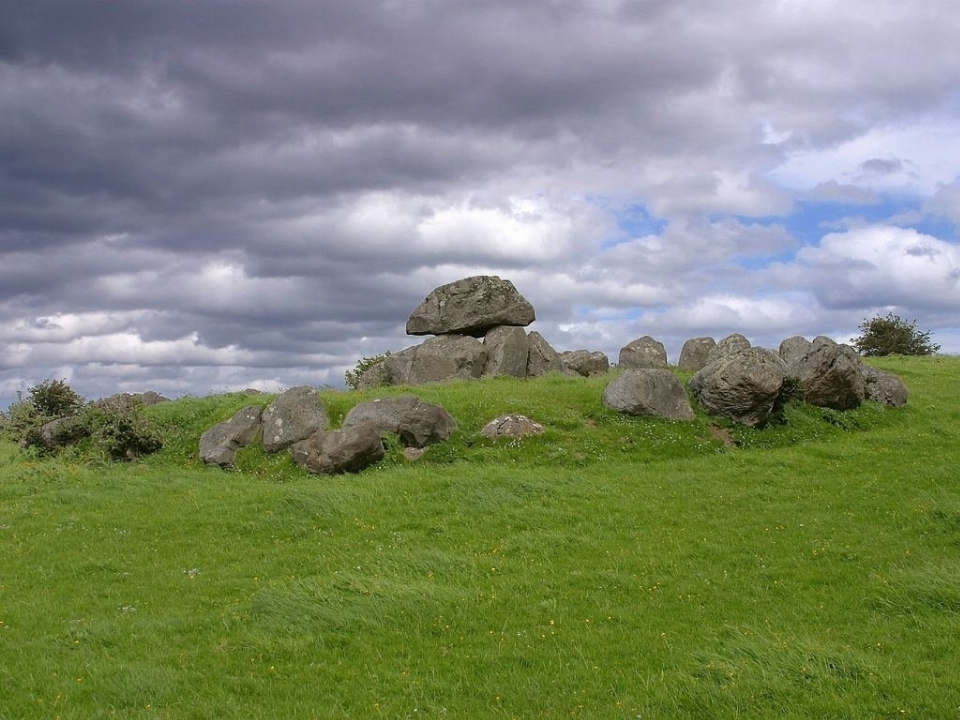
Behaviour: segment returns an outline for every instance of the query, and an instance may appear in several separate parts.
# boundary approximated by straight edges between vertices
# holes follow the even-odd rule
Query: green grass
[[[461,427],[452,439],[411,463],[393,446],[382,464],[359,475],[320,477],[303,473],[285,456],[246,449],[232,473],[204,467],[195,456],[199,432],[261,396],[226,395],[159,405],[149,411],[164,426],[165,450],[141,462],[116,466],[77,455],[41,460],[0,444],[0,718],[821,718],[960,718],[960,358],[880,358],[873,363],[902,375],[912,393],[908,407],[888,410],[872,404],[844,414],[790,405],[786,424],[758,431],[721,424],[701,415],[692,423],[629,419],[603,408],[600,396],[609,379],[484,380],[416,388],[417,395],[448,407]],[[478,438],[481,425],[501,412],[523,412],[548,427],[540,438],[496,443]],[[366,394],[322,391],[335,423]]]

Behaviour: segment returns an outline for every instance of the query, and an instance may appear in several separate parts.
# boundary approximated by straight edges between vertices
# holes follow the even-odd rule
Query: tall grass
[[[358,717],[853,718],[960,717],[960,480],[960,359],[935,357],[879,359],[874,364],[901,374],[912,393],[908,407],[888,410],[872,404],[843,414],[790,405],[786,423],[760,431],[727,426],[701,415],[692,424],[624,418],[604,408],[599,397],[609,378],[463,382],[416,388],[415,393],[450,410],[461,427],[451,440],[410,463],[395,446],[382,464],[361,474],[329,478],[306,475],[284,455],[266,456],[254,447],[241,452],[234,473],[204,467],[196,457],[198,434],[246,404],[270,400],[241,394],[182,400],[150,409],[165,429],[165,450],[139,463],[114,466],[76,456],[42,460],[0,444],[0,718],[354,718]],[[518,442],[490,442],[477,436],[483,424],[502,412],[523,412],[547,426],[543,436]],[[335,424],[365,394],[323,391]]]

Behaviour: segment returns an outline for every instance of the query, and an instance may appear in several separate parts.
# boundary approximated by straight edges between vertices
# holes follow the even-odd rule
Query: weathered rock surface
[[[287,390],[275,399],[262,413],[262,442],[264,451],[269,453],[280,451],[328,426],[329,420],[321,398],[315,389],[308,386],[299,386]]]
[[[734,333],[719,341],[711,352],[708,357],[708,363],[725,355],[732,354],[751,348],[751,343],[746,337],[738,333]]]
[[[583,377],[606,374],[609,370],[609,360],[606,354],[598,351],[575,350],[562,352],[559,355],[566,369]]]
[[[668,370],[657,368],[625,370],[612,382],[608,385],[603,394],[603,402],[608,407],[630,415],[656,417],[680,420],[693,420],[695,416],[683,387],[673,374]]]
[[[682,347],[678,363],[679,368],[695,372],[701,369],[709,362],[709,358],[717,343],[712,337],[698,337],[687,340]]]
[[[383,377],[386,385],[394,385],[411,384],[411,369],[420,345],[415,345],[392,354],[385,358],[381,364]]]
[[[49,421],[41,426],[38,432],[38,438],[42,447],[48,450],[56,450],[76,444],[90,434],[89,430],[85,427],[77,416],[68,416]]]
[[[621,369],[642,369],[655,368],[664,369],[668,367],[667,355],[664,345],[650,336],[644,336],[630,342],[620,350],[618,364]]]
[[[866,385],[859,356],[853,348],[839,344],[827,337],[821,336],[815,338],[807,352],[788,365],[787,370],[788,375],[799,379],[799,389],[803,401],[816,406],[842,410],[858,407],[866,396]]]
[[[523,415],[508,414],[499,416],[485,425],[481,430],[480,435],[486,438],[495,439],[505,438],[510,439],[516,439],[543,434],[544,430],[542,425]]]
[[[147,406],[170,401],[155,391],[148,391],[141,393],[118,393],[96,401],[95,405],[109,409],[126,410]]]
[[[342,424],[343,429],[368,424],[381,433],[396,433],[404,445],[411,447],[424,447],[447,440],[458,427],[454,418],[441,406],[425,402],[413,395],[402,395],[397,397],[377,399],[359,403],[348,412]]]
[[[724,417],[749,426],[761,426],[769,420],[774,410],[786,377],[786,366],[777,354],[762,348],[749,348],[735,352],[724,352],[699,371],[691,378],[689,386],[699,404],[712,414]]]
[[[790,367],[794,364],[810,351],[812,347],[812,343],[801,336],[793,336],[782,341],[779,346],[778,351],[779,355],[788,367],[788,374]]]
[[[900,377],[893,373],[868,366],[862,365],[862,374],[865,382],[866,398],[889,406],[897,407],[905,405],[908,400],[908,390]]]
[[[535,320],[534,308],[516,289],[510,281],[494,276],[473,276],[434,289],[411,315],[406,323],[406,333],[412,335],[424,335],[461,334],[481,337],[491,328],[502,325],[515,326],[527,326]]]
[[[529,349],[529,343],[526,332],[522,327],[514,326],[498,326],[488,331],[484,338],[483,343],[487,353],[486,363],[482,375],[487,376],[493,376],[504,375],[516,377],[526,377]]]
[[[348,472],[358,472],[382,459],[385,451],[380,434],[375,426],[368,424],[361,424],[352,427],[329,431],[321,430],[306,439],[296,443],[290,447],[290,453],[295,463],[314,473],[333,475]]]
[[[416,385],[459,378],[463,379],[480,377],[484,370],[487,358],[487,352],[481,341],[471,336],[463,335],[443,335],[429,338],[422,343],[387,357],[384,362],[385,373],[391,385]]]
[[[211,427],[200,436],[200,457],[203,462],[231,468],[234,464],[236,451],[254,441],[261,426],[261,407],[255,405],[242,408],[228,420]]]
[[[543,375],[554,371],[564,373],[566,369],[560,356],[539,332],[531,331],[528,336],[529,351],[526,376],[534,377]]]
[[[357,390],[370,390],[390,384],[385,362],[381,361],[369,367],[365,370],[357,381]]]

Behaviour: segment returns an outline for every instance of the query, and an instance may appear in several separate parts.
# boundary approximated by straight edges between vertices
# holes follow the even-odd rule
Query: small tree
[[[65,380],[59,379],[47,379],[28,390],[29,401],[39,414],[52,419],[75,415],[85,403],[84,399],[69,386]]]
[[[871,319],[867,319],[860,325],[861,335],[853,340],[853,345],[861,355],[872,357],[892,354],[911,355],[931,355],[939,350],[940,345],[930,342],[930,333],[917,330],[916,321],[907,321],[889,311],[886,316],[877,316]]]

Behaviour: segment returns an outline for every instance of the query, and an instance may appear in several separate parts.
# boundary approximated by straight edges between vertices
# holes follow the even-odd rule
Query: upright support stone
[[[487,359],[483,372],[483,376],[493,376],[504,375],[516,377],[525,377],[527,372],[527,366],[529,351],[529,342],[526,333],[522,327],[514,326],[499,326],[492,329],[485,335],[483,343],[487,353]]]

